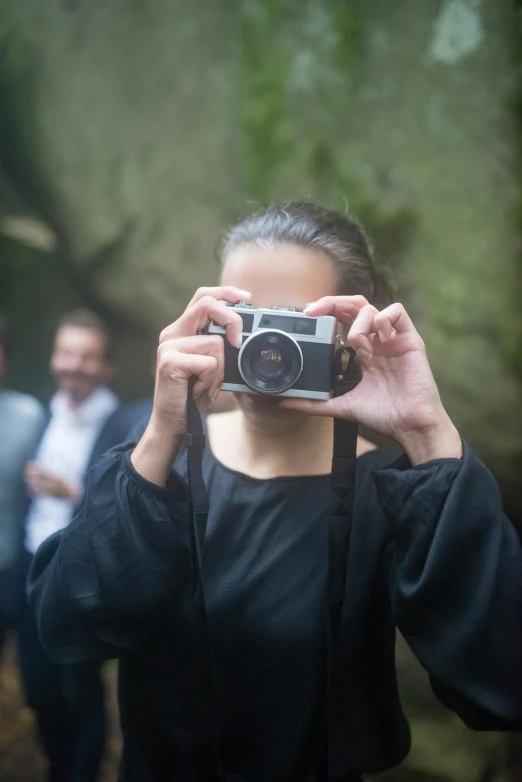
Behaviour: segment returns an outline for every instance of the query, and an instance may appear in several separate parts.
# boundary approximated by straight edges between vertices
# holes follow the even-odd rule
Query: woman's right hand
[[[133,463],[138,472],[153,482],[164,486],[186,431],[186,406],[189,380],[193,376],[197,377],[193,392],[201,413],[207,408],[218,393],[223,381],[224,369],[224,342],[221,336],[202,334],[197,333],[213,321],[225,328],[227,338],[233,347],[240,347],[242,340],[242,319],[233,308],[225,307],[225,302],[236,303],[241,300],[250,301],[250,293],[232,287],[217,287],[213,288],[199,288],[181,317],[161,332],[158,352],[153,410],[146,431],[131,457]]]

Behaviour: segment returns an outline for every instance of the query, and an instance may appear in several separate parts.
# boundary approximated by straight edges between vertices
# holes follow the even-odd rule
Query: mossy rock
[[[64,3],[60,0],[0,0],[0,161],[32,211],[56,231],[59,260],[78,296],[113,315],[136,340],[149,339],[178,314],[196,286],[216,281],[215,241],[230,221],[262,202],[283,198],[310,197],[341,208],[347,203],[370,227],[382,258],[392,266],[397,288],[424,337],[445,404],[460,429],[500,477],[510,511],[522,519],[518,481],[522,465],[521,258],[519,12],[513,0],[422,0],[350,0],[288,2],[284,0],[202,0],[195,6],[187,0],[95,0]]]

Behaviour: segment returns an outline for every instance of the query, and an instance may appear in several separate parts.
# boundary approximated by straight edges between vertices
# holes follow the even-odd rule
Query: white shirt
[[[105,422],[118,406],[118,398],[108,388],[97,388],[79,408],[71,409],[67,394],[58,391],[51,403],[51,419],[36,454],[36,461],[42,469],[68,482],[81,486],[84,480],[91,453]],[[33,555],[42,542],[52,534],[68,525],[72,519],[77,500],[62,499],[42,496],[35,499],[32,504],[27,518],[25,547]]]

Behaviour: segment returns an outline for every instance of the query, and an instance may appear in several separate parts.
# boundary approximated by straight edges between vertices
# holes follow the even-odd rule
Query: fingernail
[[[381,342],[382,343],[386,342],[387,341],[387,337],[386,336],[382,330],[378,330],[378,335]]]
[[[366,350],[362,348],[358,348],[360,349],[357,349],[357,353],[363,358],[367,360],[371,359],[373,355]]]
[[[306,312],[306,311],[314,306],[315,302],[310,303],[306,304],[303,311]]]
[[[243,344],[243,340],[242,336],[240,336],[237,341],[236,344],[237,349],[241,349],[241,348]]]

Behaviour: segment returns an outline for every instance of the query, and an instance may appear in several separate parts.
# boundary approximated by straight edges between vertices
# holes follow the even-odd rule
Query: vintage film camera
[[[225,341],[225,369],[222,390],[237,392],[257,393],[320,400],[326,400],[331,397],[333,364],[336,344],[337,323],[335,318],[330,316],[311,317],[293,308],[275,307],[271,309],[257,309],[242,301],[237,304],[229,304],[243,319],[243,344],[239,350],[231,346],[225,336],[225,329],[211,321],[206,330],[209,334],[222,335]]]

